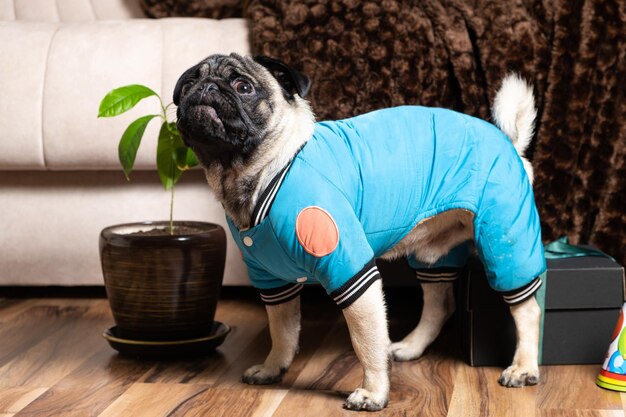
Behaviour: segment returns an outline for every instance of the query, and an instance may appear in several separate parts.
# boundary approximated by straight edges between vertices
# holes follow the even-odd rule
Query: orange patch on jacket
[[[296,231],[297,239],[306,252],[316,257],[322,257],[331,253],[337,248],[339,241],[339,232],[336,223],[330,214],[320,207],[312,206],[303,209],[298,215],[296,222]]]

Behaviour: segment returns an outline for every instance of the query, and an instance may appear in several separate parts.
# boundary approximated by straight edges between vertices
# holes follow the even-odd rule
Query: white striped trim
[[[303,288],[303,284],[298,284],[290,288],[277,294],[269,295],[260,294],[262,301],[269,303],[278,303],[282,300],[286,299],[292,296],[298,292]]]
[[[521,292],[516,294],[508,295],[503,295],[504,301],[508,304],[515,304],[520,302],[532,295],[542,284],[542,280],[538,277],[530,286]]]
[[[419,271],[416,271],[416,278],[421,281],[428,282],[452,282],[458,279],[459,273],[458,271],[431,273]]]
[[[254,221],[254,226],[259,225],[265,217],[266,217],[272,202],[273,202],[278,191],[292,163],[291,161],[288,166],[284,169],[277,182],[273,186],[270,192],[265,199],[261,204],[261,207]]]
[[[378,274],[377,266],[374,265],[357,280],[352,286],[347,289],[341,294],[334,297],[335,303],[340,304],[361,288],[364,285],[369,281],[369,279]]]
[[[459,276],[449,277],[438,277],[428,278],[417,276],[419,277],[417,277],[419,281],[428,282],[453,282],[457,280]]]
[[[447,277],[458,276],[459,272],[458,271],[444,272],[438,272],[432,273],[428,272],[416,271],[416,274],[420,276],[431,277]]]

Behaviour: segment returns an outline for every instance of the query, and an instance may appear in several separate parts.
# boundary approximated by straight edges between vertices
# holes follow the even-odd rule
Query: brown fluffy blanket
[[[252,0],[244,8],[250,23],[252,51],[276,57],[297,67],[312,78],[311,102],[319,119],[339,119],[383,107],[405,104],[416,104],[447,107],[488,119],[493,96],[505,74],[516,70],[534,84],[538,107],[537,133],[531,150],[536,176],[534,188],[542,222],[545,242],[566,234],[575,243],[593,243],[626,265],[626,120],[626,87],[626,2],[621,0],[317,0]],[[195,11],[195,15],[216,15],[210,11],[198,12],[207,0],[188,0],[174,3]],[[221,3],[242,4],[243,0],[221,0]],[[172,1],[144,0],[164,5]]]
[[[276,56],[296,66],[313,78],[311,101],[319,119],[337,119],[388,106],[411,104],[447,107],[488,119],[492,100],[502,78],[508,71],[517,71],[534,84],[539,112],[533,156],[536,176],[534,188],[542,222],[545,242],[566,234],[575,243],[593,243],[626,264],[626,101],[624,84],[626,79],[626,2],[619,0],[557,0],[553,2],[537,0],[431,0],[409,1],[393,0],[371,1],[345,0],[254,0],[248,8],[253,52]]]
[[[140,0],[140,4],[148,17],[156,18],[167,17],[202,17],[218,19],[236,17],[242,17],[246,0]]]

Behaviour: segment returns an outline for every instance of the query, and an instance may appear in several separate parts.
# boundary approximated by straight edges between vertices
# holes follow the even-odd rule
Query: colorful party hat
[[[621,310],[617,325],[612,337],[611,343],[608,349],[607,354],[600,373],[597,378],[596,383],[600,387],[612,390],[626,392],[626,324],[625,320],[626,310],[626,302]]]

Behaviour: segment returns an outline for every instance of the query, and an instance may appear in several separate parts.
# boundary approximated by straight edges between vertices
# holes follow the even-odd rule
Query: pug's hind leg
[[[284,303],[276,305],[267,305],[266,307],[272,344],[271,350],[264,363],[257,365],[251,367],[245,371],[242,377],[242,381],[248,384],[264,385],[271,384],[281,381],[283,375],[291,364],[298,349],[298,343],[301,323],[300,312],[300,297],[298,296],[293,299]]]
[[[359,410],[378,411],[388,404],[390,363],[388,354],[389,342],[387,326],[386,313],[381,281],[377,280],[351,305],[343,310],[349,330],[353,347],[360,362],[364,369],[364,377],[362,386],[350,394],[344,404],[346,408],[353,410]]]
[[[450,282],[438,282],[426,283],[422,282],[423,296],[423,309],[419,323],[415,329],[405,337],[402,341],[391,344],[390,350],[392,356],[395,361],[407,361],[416,359],[422,356],[424,351],[435,339],[439,334],[446,321],[453,313],[455,309],[455,303],[453,293],[453,284]]]
[[[517,342],[516,348],[512,364],[504,370],[498,382],[502,385],[508,387],[520,387],[528,385],[536,385],[539,381],[538,355],[539,333],[541,310],[534,296],[533,296],[519,304],[511,306],[510,310],[516,326]]]

